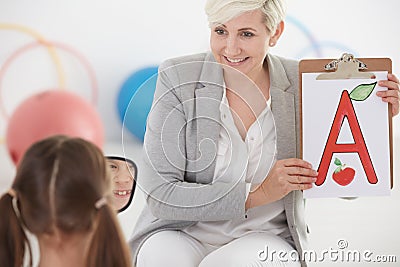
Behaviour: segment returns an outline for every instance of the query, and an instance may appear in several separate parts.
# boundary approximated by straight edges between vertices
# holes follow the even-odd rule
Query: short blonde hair
[[[208,17],[209,25],[210,26],[217,24],[222,24],[244,13],[249,11],[253,11],[258,9],[262,11],[265,17],[265,21],[264,22],[269,32],[273,32],[278,24],[284,19],[286,11],[286,6],[284,0],[207,0],[205,8],[205,11]]]

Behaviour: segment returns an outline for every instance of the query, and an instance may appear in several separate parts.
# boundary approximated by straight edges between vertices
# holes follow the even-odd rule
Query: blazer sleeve
[[[165,61],[159,68],[158,78],[152,107],[148,116],[147,125],[143,148],[144,163],[140,172],[139,185],[144,190],[148,207],[156,218],[167,220],[200,221],[215,221],[232,219],[245,214],[246,183],[238,181],[230,183],[217,181],[210,183],[201,183],[187,177],[193,177],[196,170],[188,170],[187,147],[195,145],[197,141],[187,140],[187,131],[188,120],[185,105],[193,105],[192,100],[182,99],[178,89],[180,81],[177,69],[171,61]],[[204,153],[208,153],[208,149],[199,149]],[[206,131],[209,129],[201,129]],[[212,181],[212,177],[208,180]]]

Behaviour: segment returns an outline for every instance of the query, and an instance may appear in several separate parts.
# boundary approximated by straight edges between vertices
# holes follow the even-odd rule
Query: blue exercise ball
[[[125,128],[136,137],[143,142],[146,126],[146,122],[149,111],[150,111],[156,86],[158,67],[154,66],[140,69],[132,73],[129,78],[125,81],[120,90],[117,101],[117,105],[120,119]]]

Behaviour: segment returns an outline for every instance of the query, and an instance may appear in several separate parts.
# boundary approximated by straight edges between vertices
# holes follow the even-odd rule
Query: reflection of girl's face
[[[134,183],[135,169],[130,163],[122,160],[108,159],[107,158],[107,162],[110,170],[113,183],[113,204],[115,209],[118,210],[122,208],[126,205],[129,200],[132,193],[133,183]]]

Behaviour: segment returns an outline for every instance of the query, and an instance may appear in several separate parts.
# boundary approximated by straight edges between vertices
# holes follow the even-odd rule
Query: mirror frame
[[[135,171],[135,174],[133,178],[133,184],[131,194],[129,199],[125,206],[118,210],[115,210],[119,213],[127,209],[131,204],[134,194],[136,187],[138,174],[138,170],[137,166],[134,161],[128,158],[119,156],[105,156],[105,159],[108,160],[120,160],[125,162],[126,163],[131,163]]]

